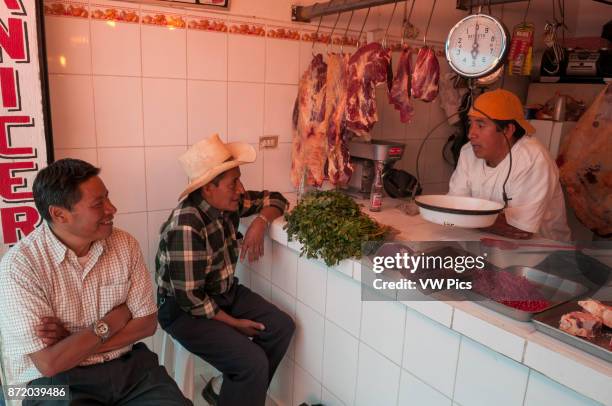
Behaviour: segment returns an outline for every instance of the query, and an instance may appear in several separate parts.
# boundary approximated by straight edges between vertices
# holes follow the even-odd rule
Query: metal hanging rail
[[[475,8],[479,5],[486,6],[502,4],[509,3],[513,3],[520,2],[528,0],[456,0],[456,9],[467,10],[471,7]]]
[[[393,3],[397,0],[332,0],[322,3],[316,3],[310,6],[306,6],[292,5],[292,21],[305,22],[309,22],[313,19],[318,17],[357,10],[366,8],[370,8],[387,4]],[[456,0],[456,9],[468,10],[472,7],[480,5],[495,5],[499,4],[521,2],[527,0]]]
[[[397,0],[346,0],[342,1],[338,0],[333,0],[323,3],[316,3],[310,6],[304,6],[292,5],[292,20],[300,22],[308,22],[317,17],[356,10],[374,7],[397,2]]]

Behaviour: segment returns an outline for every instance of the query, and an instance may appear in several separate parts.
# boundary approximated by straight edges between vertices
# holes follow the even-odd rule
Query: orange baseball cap
[[[534,133],[535,129],[524,117],[524,113],[522,104],[517,96],[512,92],[502,89],[497,89],[492,91],[481,94],[475,101],[473,107],[471,107],[468,114],[469,116],[500,120],[515,120],[525,131],[529,135]]]

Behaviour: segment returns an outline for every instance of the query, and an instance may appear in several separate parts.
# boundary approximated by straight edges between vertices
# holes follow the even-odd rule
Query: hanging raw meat
[[[410,101],[411,91],[411,63],[412,53],[409,48],[404,48],[400,54],[395,77],[392,82],[392,86],[389,93],[389,101],[400,113],[400,119],[402,123],[409,123],[414,115],[414,110]]]
[[[349,55],[343,54],[333,54],[328,57],[326,96],[325,119],[327,127],[328,152],[327,169],[329,180],[335,185],[348,183],[352,174],[353,169],[349,161],[348,143],[346,131],[346,126],[345,117],[347,97],[347,71]]]
[[[390,64],[390,50],[385,50],[380,43],[370,43],[357,50],[349,59],[348,72],[348,86],[346,120],[347,124],[347,129],[359,136],[369,137],[369,132],[378,120],[375,90],[376,86],[387,81],[387,75]]]
[[[594,232],[601,236],[608,236],[612,234],[612,86],[608,85],[597,97],[591,106],[582,116],[561,147],[561,151],[557,160],[560,168],[560,180],[565,187],[569,198],[569,202],[581,222]]]
[[[416,60],[411,83],[412,97],[426,102],[430,102],[435,99],[438,94],[438,85],[440,73],[439,63],[433,49],[425,46],[419,50]]]
[[[327,158],[328,144],[326,136],[325,114],[326,82],[327,65],[323,60],[323,56],[319,54],[313,58],[308,68],[301,77],[298,88],[298,93],[294,107],[293,118],[293,140],[292,151],[291,178],[292,183],[295,187],[299,186],[302,176],[306,176],[307,185],[321,186],[324,176],[324,169]]]

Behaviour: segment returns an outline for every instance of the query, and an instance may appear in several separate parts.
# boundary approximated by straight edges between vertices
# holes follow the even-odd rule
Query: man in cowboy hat
[[[240,165],[253,162],[256,156],[255,148],[245,143],[223,143],[216,134],[195,144],[179,159],[191,183],[178,197],[182,200],[162,227],[156,262],[158,290],[159,320],[161,327],[191,352],[202,358],[223,373],[223,384],[217,399],[221,405],[264,405],[267,388],[277,367],[286,352],[295,328],[293,320],[275,306],[239,283],[234,275],[238,259],[257,260],[263,253],[264,234],[271,221],[283,214],[289,204],[280,193],[245,191],[240,179]],[[240,217],[256,215],[243,238],[238,230]],[[203,392],[205,399],[216,403],[210,382]]]
[[[558,169],[548,152],[540,142],[531,136],[536,130],[524,117],[522,105],[517,96],[506,90],[498,89],[483,94],[477,98],[469,112],[470,126],[468,135],[470,143],[463,146],[457,167],[450,180],[449,195],[468,196],[500,202],[507,201],[507,207],[497,218],[495,224],[486,230],[506,237],[520,239],[531,238],[536,232],[540,237],[561,241],[570,240],[570,232],[567,225],[564,199],[559,180]],[[506,182],[510,165],[512,169]]]

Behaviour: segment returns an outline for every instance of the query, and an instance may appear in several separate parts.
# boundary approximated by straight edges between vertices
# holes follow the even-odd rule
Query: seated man
[[[278,193],[245,191],[240,179],[239,165],[255,161],[256,152],[252,146],[242,143],[223,144],[217,134],[190,147],[180,160],[191,182],[178,198],[185,198],[171,214],[163,226],[156,260],[160,325],[189,351],[202,358],[223,373],[223,381],[218,398],[219,405],[264,405],[267,389],[274,373],[288,347],[295,328],[293,320],[285,313],[239,283],[234,275],[239,255],[252,261],[263,255],[264,234],[271,221],[282,214],[287,206],[287,201]],[[249,216],[257,214],[243,238],[238,229],[240,217]],[[210,381],[203,393],[205,399],[215,405],[217,398]]]
[[[50,385],[68,385],[70,400],[53,404],[176,405],[192,405],[183,396],[176,384],[158,363],[157,356],[138,341],[155,333],[157,316],[151,281],[137,241],[127,233],[112,226],[116,209],[110,202],[107,189],[98,175],[99,169],[81,160],[62,159],[39,171],[33,185],[33,193],[36,206],[44,223],[7,252],[0,263],[0,330],[2,337],[2,365],[9,384]],[[45,404],[45,400],[24,400],[24,405]]]
[[[558,169],[548,152],[538,140],[531,137],[535,130],[524,118],[522,105],[517,96],[506,90],[499,89],[485,93],[478,97],[469,112],[470,126],[468,135],[470,143],[463,146],[457,167],[450,180],[449,195],[468,196],[504,203],[503,187],[504,183],[509,206],[497,217],[495,224],[486,230],[509,238],[526,239],[537,233],[540,237],[560,241],[570,240],[570,233],[567,223],[564,199],[559,180]],[[506,183],[510,163],[509,144],[511,149],[511,171]]]

